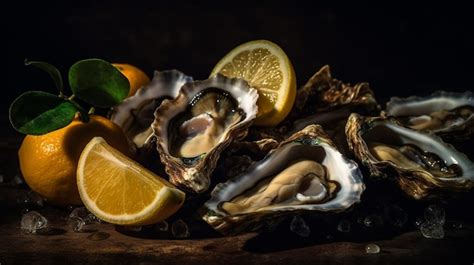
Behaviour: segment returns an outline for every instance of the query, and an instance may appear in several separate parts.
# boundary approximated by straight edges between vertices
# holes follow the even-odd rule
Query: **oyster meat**
[[[134,95],[126,99],[121,103],[113,108],[111,114],[111,120],[122,128],[129,140],[138,148],[142,148],[149,139],[153,135],[151,125],[154,120],[154,111],[161,103],[165,99],[175,98],[178,94],[180,89],[184,84],[192,81],[192,77],[188,76],[181,72],[176,70],[168,70],[166,71],[155,71],[154,76],[151,82],[138,90]]]
[[[264,159],[251,165],[244,173],[224,183],[219,184],[215,187],[209,200],[200,211],[203,219],[218,231],[224,234],[234,234],[244,231],[258,229],[263,220],[291,214],[314,211],[325,212],[336,212],[345,210],[358,202],[365,187],[362,180],[362,176],[356,163],[343,157],[326,134],[319,125],[310,125],[282,142],[277,148],[272,150]]]
[[[400,98],[394,97],[388,102],[385,112],[387,116],[397,118],[400,122],[406,126],[419,131],[431,131],[444,137],[453,138],[461,136],[467,137],[473,133],[474,129],[474,97],[472,92],[459,93],[439,91],[427,97],[418,97],[414,96],[406,98]]]
[[[354,153],[370,170],[371,174],[375,176],[394,177],[404,191],[413,198],[419,199],[442,192],[468,190],[474,187],[474,163],[465,155],[459,152],[451,145],[447,144],[440,138],[434,135],[418,132],[412,129],[401,126],[396,120],[382,117],[363,117],[357,114],[353,114],[349,117],[346,127],[346,131],[349,147]]]
[[[204,192],[209,187],[210,181],[209,177],[215,167],[220,154],[232,141],[241,139],[246,136],[248,128],[257,115],[257,104],[258,92],[241,79],[229,78],[219,74],[209,79],[187,83],[183,86],[178,96],[172,100],[166,100],[156,109],[155,118],[152,127],[157,140],[157,147],[161,160],[164,165],[172,183],[196,192]]]

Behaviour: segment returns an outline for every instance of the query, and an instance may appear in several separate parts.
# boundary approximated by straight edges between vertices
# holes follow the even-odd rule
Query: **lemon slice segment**
[[[266,40],[254,40],[240,45],[232,50],[219,61],[212,71],[211,76],[220,73],[226,76],[242,78],[247,81],[250,85],[258,90],[259,94],[259,98],[257,103],[259,110],[254,124],[264,126],[274,126],[281,122],[289,113],[294,103],[296,94],[296,76],[292,65],[288,57],[282,49],[274,43]]]
[[[124,155],[106,143],[102,137],[94,137],[84,149],[80,157],[77,170],[77,183],[80,196],[86,208],[99,218],[110,223],[125,225],[143,225],[152,224],[167,218],[176,212],[183,204],[185,197],[185,193],[176,188],[166,181]]]

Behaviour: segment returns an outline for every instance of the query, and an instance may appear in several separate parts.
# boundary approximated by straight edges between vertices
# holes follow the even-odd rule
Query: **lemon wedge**
[[[257,103],[259,109],[257,117],[254,123],[261,126],[274,126],[281,122],[289,113],[294,103],[296,94],[296,76],[292,65],[288,57],[282,49],[275,43],[265,40],[255,40],[240,45],[232,50],[219,61],[212,71],[211,76],[220,73],[229,77],[237,77],[245,80],[254,88],[258,90],[259,96]]]
[[[95,215],[106,222],[123,225],[143,225],[152,224],[167,218],[176,212],[182,205],[185,198],[185,193],[176,188],[166,181],[124,155],[106,143],[102,137],[94,137],[85,147],[79,159],[77,171],[77,183],[80,196],[86,208]]]

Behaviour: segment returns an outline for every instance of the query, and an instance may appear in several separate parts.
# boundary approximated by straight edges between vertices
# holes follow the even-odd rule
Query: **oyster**
[[[379,107],[374,97],[374,93],[370,88],[368,83],[364,82],[353,85],[343,82],[332,77],[329,66],[325,65],[316,73],[312,76],[302,88],[297,91],[297,93],[294,111],[290,114],[292,119],[305,118],[307,120],[308,116],[312,119],[311,115],[318,114],[314,117],[318,122],[327,120],[330,122],[332,117],[326,113],[342,109],[338,111],[336,119],[340,119],[340,115],[344,112],[347,118],[351,112],[357,110],[371,112],[378,112]],[[324,118],[318,117],[322,114]]]
[[[136,147],[141,148],[149,139],[152,134],[151,125],[154,119],[154,112],[164,99],[169,98],[175,98],[178,94],[181,87],[186,83],[192,81],[192,77],[187,76],[181,72],[176,70],[169,70],[165,71],[155,71],[152,81],[147,85],[139,89],[136,94],[126,99],[120,104],[113,108],[111,114],[111,120],[122,128],[130,141],[134,143]]]
[[[404,192],[416,199],[420,199],[438,192],[468,190],[474,186],[474,163],[468,159],[466,155],[459,152],[452,146],[443,142],[440,138],[434,135],[422,133],[399,125],[395,120],[382,117],[363,117],[357,114],[353,114],[349,117],[346,127],[346,131],[349,147],[360,160],[369,168],[372,175],[386,177],[395,177]]]
[[[444,137],[450,137],[468,136],[472,134],[474,130],[474,97],[472,92],[459,93],[439,91],[427,97],[415,97],[401,98],[393,97],[387,104],[385,114],[391,117],[395,117],[404,125],[419,131],[431,131]]]
[[[258,109],[256,103],[258,96],[257,90],[251,88],[243,79],[229,78],[219,74],[206,80],[187,83],[182,88],[178,96],[172,100],[166,100],[156,109],[155,118],[152,127],[157,139],[157,147],[161,160],[164,165],[172,183],[199,193],[207,190],[210,183],[209,177],[215,167],[220,154],[232,141],[241,139],[246,136],[248,128],[256,116]]]
[[[362,176],[357,166],[354,162],[343,157],[319,125],[310,125],[282,142],[277,148],[272,150],[264,159],[251,165],[244,173],[229,181],[216,185],[209,200],[200,211],[202,218],[215,229],[224,234],[233,234],[248,230],[258,229],[264,219],[302,212],[316,211],[323,212],[334,212],[343,211],[359,201],[365,187],[362,180]]]

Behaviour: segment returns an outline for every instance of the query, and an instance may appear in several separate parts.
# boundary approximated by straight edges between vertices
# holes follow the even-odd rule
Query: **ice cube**
[[[422,234],[425,238],[436,239],[443,239],[445,235],[444,231],[443,226],[437,223],[434,223],[426,221],[422,223],[420,227],[420,230]]]
[[[438,205],[430,205],[425,209],[424,213],[424,217],[426,222],[428,222],[439,225],[444,225],[445,221],[445,213],[444,208]]]
[[[290,224],[290,230],[298,235],[302,237],[308,237],[310,234],[310,229],[307,225],[303,218],[299,216],[294,216]]]
[[[76,208],[69,214],[67,222],[69,227],[75,232],[86,232],[96,230],[94,226],[95,225],[101,223],[101,220],[91,213],[84,207],[80,207]]]
[[[31,211],[31,212],[26,213],[22,216],[21,221],[21,229],[23,233],[30,234],[35,234],[45,232],[48,230],[48,220],[43,216],[39,213],[35,211]]]
[[[187,225],[183,220],[179,219],[172,224],[171,230],[173,237],[178,238],[186,238],[190,236],[189,230]]]

